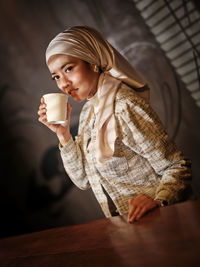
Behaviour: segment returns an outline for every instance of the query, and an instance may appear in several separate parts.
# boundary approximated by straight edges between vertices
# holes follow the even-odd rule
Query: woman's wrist
[[[163,207],[168,206],[168,202],[164,200],[163,200],[155,199],[157,200],[153,200],[158,203],[158,206]]]
[[[59,137],[58,135],[58,137],[61,147],[64,147],[66,144],[67,146],[67,144],[71,137],[70,133],[69,135],[65,136],[61,136]]]

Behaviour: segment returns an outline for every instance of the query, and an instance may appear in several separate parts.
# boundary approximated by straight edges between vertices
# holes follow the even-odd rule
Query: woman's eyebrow
[[[73,63],[71,62],[67,62],[63,64],[60,68],[62,70],[66,65],[71,64]],[[52,75],[57,74],[53,72],[52,74],[51,72]]]

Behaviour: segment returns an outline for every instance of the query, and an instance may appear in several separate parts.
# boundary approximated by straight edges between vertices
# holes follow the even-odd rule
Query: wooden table
[[[148,214],[139,221],[133,224],[127,223],[126,216],[119,216],[108,219],[103,219],[80,225],[57,228],[15,237],[6,238],[0,240],[0,266],[38,267],[43,266],[53,267],[58,266],[90,266],[94,267],[99,266],[131,266],[135,267],[140,266],[174,266],[178,267],[187,266],[187,267],[200,266],[200,200],[190,201],[163,208],[157,209]]]

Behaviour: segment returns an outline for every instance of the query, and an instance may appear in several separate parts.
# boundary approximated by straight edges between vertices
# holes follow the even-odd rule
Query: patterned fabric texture
[[[65,147],[60,147],[61,155],[65,169],[69,176],[76,186],[84,190],[91,187],[106,217],[111,216],[106,197],[102,189],[102,185],[110,196],[117,208],[119,214],[124,215],[128,213],[128,200],[136,196],[141,193],[145,194],[155,200],[163,201],[167,201],[169,205],[185,199],[184,195],[191,182],[191,162],[183,156],[181,152],[167,134],[160,120],[156,114],[145,100],[136,94],[133,90],[122,82],[116,94],[114,105],[114,112],[117,124],[118,136],[115,143],[115,149],[113,157],[103,164],[97,162],[95,155],[96,127],[96,116],[94,106],[94,100],[86,102],[81,112],[80,117],[78,136],[73,141],[72,137]]]

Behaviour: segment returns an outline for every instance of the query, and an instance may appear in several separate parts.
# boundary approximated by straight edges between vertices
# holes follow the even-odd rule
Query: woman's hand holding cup
[[[51,130],[56,133],[57,136],[60,142],[61,146],[65,146],[69,140],[71,136],[70,131],[70,122],[71,110],[72,108],[70,104],[66,102],[62,104],[65,105],[65,115],[64,122],[62,117],[62,121],[52,121],[48,112],[50,112],[50,108],[55,109],[54,110],[54,114],[56,111],[55,112],[56,107],[52,106],[50,107],[50,104],[49,107],[47,101],[45,101],[45,97],[44,95],[41,99],[41,103],[38,111],[39,119],[37,119]]]

